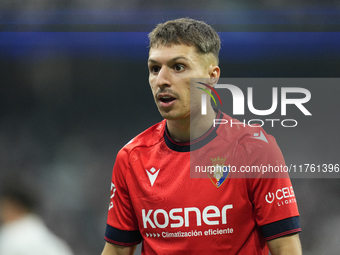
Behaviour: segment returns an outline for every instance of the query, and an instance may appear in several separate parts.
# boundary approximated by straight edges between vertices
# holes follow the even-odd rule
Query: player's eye
[[[174,66],[174,70],[180,72],[178,71],[183,71],[185,67],[185,66],[181,64],[177,64]]]
[[[160,71],[160,67],[158,66],[151,66],[150,69],[151,72],[154,73],[158,73]]]

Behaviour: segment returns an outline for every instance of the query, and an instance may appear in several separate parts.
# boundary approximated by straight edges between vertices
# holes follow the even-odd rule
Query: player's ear
[[[210,69],[209,71],[210,77],[210,81],[209,83],[214,87],[216,83],[217,83],[220,76],[220,68],[216,65],[211,65],[209,69]]]

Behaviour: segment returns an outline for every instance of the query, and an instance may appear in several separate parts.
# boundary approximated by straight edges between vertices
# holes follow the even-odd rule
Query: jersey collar
[[[174,141],[171,137],[166,126],[164,133],[164,139],[167,146],[172,150],[179,152],[188,152],[196,150],[202,147],[212,141],[217,135],[216,131],[218,128],[219,124],[216,124],[215,127],[213,126],[204,134],[200,137],[192,141],[188,142],[182,142],[184,143]],[[217,113],[216,119],[221,119],[222,115],[223,115],[221,111],[217,109],[214,110],[218,112]]]

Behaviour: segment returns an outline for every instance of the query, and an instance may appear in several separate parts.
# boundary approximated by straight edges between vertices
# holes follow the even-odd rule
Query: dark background
[[[188,17],[206,21],[218,31],[222,40],[222,48],[220,56],[221,78],[258,78],[262,77],[319,78],[339,77],[340,58],[340,5],[338,1],[216,1],[188,3],[179,1],[160,2],[156,1],[50,1],[46,0],[16,1],[5,0],[0,2],[0,185],[9,181],[26,184],[36,191],[41,199],[40,213],[53,231],[69,242],[76,254],[88,255],[100,253],[104,244],[104,235],[109,198],[111,172],[117,151],[133,137],[161,119],[154,103],[148,83],[148,72],[146,63],[148,55],[148,32],[157,24],[173,18]],[[314,114],[308,124],[293,131],[278,129],[266,129],[267,133],[274,134],[288,163],[337,163],[339,152],[339,87],[321,84],[311,89],[312,97],[307,108]],[[301,237],[304,254],[337,254],[340,249],[339,238],[340,220],[339,179],[300,178],[292,180],[299,205],[302,229]],[[318,113],[319,106],[325,110]]]

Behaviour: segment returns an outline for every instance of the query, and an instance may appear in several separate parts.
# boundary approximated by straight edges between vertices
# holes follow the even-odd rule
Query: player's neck
[[[213,120],[215,119],[217,113],[211,108],[207,108],[207,115],[196,114],[190,118],[190,115],[188,118],[179,120],[167,120],[167,128],[170,135],[173,140],[177,142],[186,142],[194,140],[198,138],[204,134],[210,129],[213,124]]]

